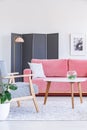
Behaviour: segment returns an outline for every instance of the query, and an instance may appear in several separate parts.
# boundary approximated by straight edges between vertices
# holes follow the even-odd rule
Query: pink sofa
[[[47,76],[45,77],[66,77],[67,71],[71,70],[75,70],[77,73],[78,77],[87,77],[87,60],[83,60],[67,59],[32,59],[32,61],[30,62],[35,63],[42,63],[45,75]],[[51,95],[70,95],[71,92],[70,85],[69,83],[60,83],[56,82],[58,83],[54,82],[56,83],[53,82],[51,85],[49,93]],[[44,79],[41,78],[38,78],[31,80],[34,81],[32,82],[38,85],[39,91],[39,95],[43,95],[45,93],[46,87],[46,82],[42,80]],[[82,84],[82,91],[84,95],[87,95],[87,81],[83,83]],[[29,68],[25,68],[23,73],[26,74],[32,73],[30,69]],[[76,83],[74,89],[76,95],[78,95],[78,89]],[[24,80],[24,82],[28,82],[28,78],[25,77]]]

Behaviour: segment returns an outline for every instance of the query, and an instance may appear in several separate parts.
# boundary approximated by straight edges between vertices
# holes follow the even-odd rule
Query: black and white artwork
[[[71,34],[71,55],[85,55],[85,47],[86,49],[85,40],[85,35],[83,34]]]

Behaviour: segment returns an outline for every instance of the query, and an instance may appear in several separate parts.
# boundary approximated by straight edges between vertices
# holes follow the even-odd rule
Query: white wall
[[[59,57],[62,58],[80,58],[87,59],[87,55],[83,56],[71,56],[69,51],[70,49],[69,34],[72,33],[84,33],[84,35],[87,31],[87,0],[0,0],[0,59],[4,59],[6,62],[8,66],[8,71],[10,71],[11,57],[11,32],[20,33],[53,33],[57,32],[60,34],[59,41]]]

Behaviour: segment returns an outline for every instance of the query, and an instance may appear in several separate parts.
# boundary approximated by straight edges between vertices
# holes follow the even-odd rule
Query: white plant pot
[[[5,104],[0,104],[0,120],[5,120],[8,116],[10,109],[10,103],[3,103]]]

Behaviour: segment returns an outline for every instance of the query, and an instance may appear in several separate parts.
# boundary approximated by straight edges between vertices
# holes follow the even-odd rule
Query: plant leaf
[[[3,104],[6,100],[7,99],[5,94],[0,94],[1,104]]]
[[[5,91],[6,99],[10,101],[11,99],[11,93],[9,91]]]
[[[13,84],[10,84],[9,87],[9,89],[14,90],[18,89],[17,88],[17,86]]]

